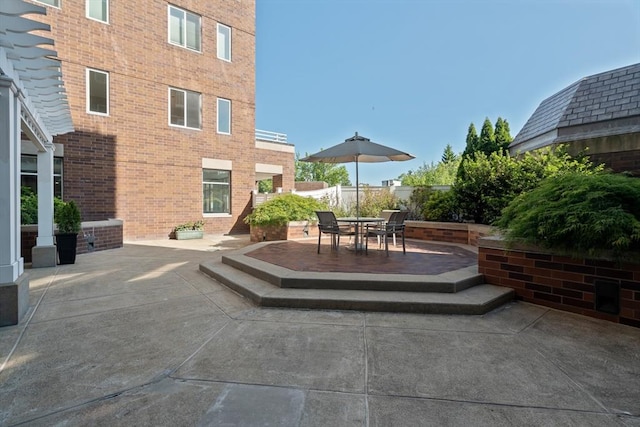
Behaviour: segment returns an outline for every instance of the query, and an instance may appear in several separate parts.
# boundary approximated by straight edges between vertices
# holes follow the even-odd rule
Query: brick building
[[[50,37],[55,40],[75,131],[55,138],[54,178],[56,194],[79,205],[84,222],[114,218],[123,219],[125,239],[157,238],[168,237],[175,224],[204,219],[206,231],[212,233],[249,232],[242,220],[251,209],[251,195],[258,179],[273,178],[273,186],[288,191],[294,187],[294,147],[276,138],[256,138],[255,123],[255,0],[178,0],[174,1],[140,0],[134,3],[106,0],[28,0],[47,7],[47,15],[32,17],[51,25]],[[23,144],[23,184],[29,184],[30,145]]]
[[[550,145],[567,144],[571,153],[577,153],[586,149],[591,161],[597,164],[604,163],[606,167],[616,172],[627,172],[635,176],[640,176],[640,63],[585,77],[548,98],[541,103],[511,143],[509,149],[513,155]]]

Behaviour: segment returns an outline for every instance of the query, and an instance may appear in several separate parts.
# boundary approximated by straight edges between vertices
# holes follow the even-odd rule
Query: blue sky
[[[499,115],[509,122],[512,135],[516,135],[541,101],[583,77],[640,62],[640,0],[256,0],[256,128],[285,133],[301,155],[313,153],[341,142],[356,132],[377,142],[409,152],[417,157],[410,161],[360,165],[360,182],[379,185],[381,180],[393,179],[402,173],[439,160],[446,145],[451,144],[455,152],[463,152],[468,125],[473,122],[479,131],[486,116],[494,123]],[[354,164],[347,164],[351,180],[355,182]]]

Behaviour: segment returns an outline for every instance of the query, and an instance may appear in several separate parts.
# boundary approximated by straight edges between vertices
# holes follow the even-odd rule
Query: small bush
[[[378,217],[382,210],[397,209],[399,205],[399,201],[397,197],[387,189],[373,190],[367,187],[364,187],[359,200],[359,216],[364,217]],[[349,210],[351,215],[356,215],[356,208],[355,204]]]
[[[56,224],[57,224],[59,233],[66,234],[76,234],[80,232],[81,228],[81,216],[80,211],[74,201],[69,201],[59,206],[54,215]]]
[[[294,221],[312,221],[318,219],[314,211],[327,209],[327,205],[315,199],[301,196],[294,194],[283,194],[256,207],[252,213],[245,217],[244,222],[251,225],[285,225],[289,222]]]
[[[177,225],[174,229],[174,231],[185,231],[192,230],[203,231],[204,229],[204,224],[205,224],[203,220],[197,220],[199,221],[188,222],[181,224]]]
[[[502,218],[495,224],[504,230],[508,243],[519,242],[531,243],[575,256],[606,256],[610,254],[616,259],[633,258],[637,255],[627,253],[640,251],[640,180],[621,175],[607,174],[586,175],[579,173],[571,173],[548,178],[542,181],[539,187],[517,197],[503,210]]]

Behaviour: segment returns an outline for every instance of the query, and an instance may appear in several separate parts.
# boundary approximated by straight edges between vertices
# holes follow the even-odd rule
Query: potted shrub
[[[198,221],[188,222],[181,224],[177,225],[174,229],[174,235],[177,240],[198,239],[202,239],[204,234],[204,221],[200,220]]]
[[[81,229],[81,216],[78,208],[74,201],[70,201],[65,203],[59,203],[55,212],[54,219],[58,229],[56,236],[56,244],[59,260],[59,264],[75,264],[77,241],[77,236]]]

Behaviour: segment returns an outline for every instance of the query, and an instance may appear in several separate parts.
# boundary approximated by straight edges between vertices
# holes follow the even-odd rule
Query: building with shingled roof
[[[512,155],[552,145],[567,144],[570,153],[575,154],[584,150],[594,163],[604,163],[607,168],[617,172],[627,172],[640,177],[640,63],[586,77],[574,83],[541,102],[541,103],[508,147]]]

